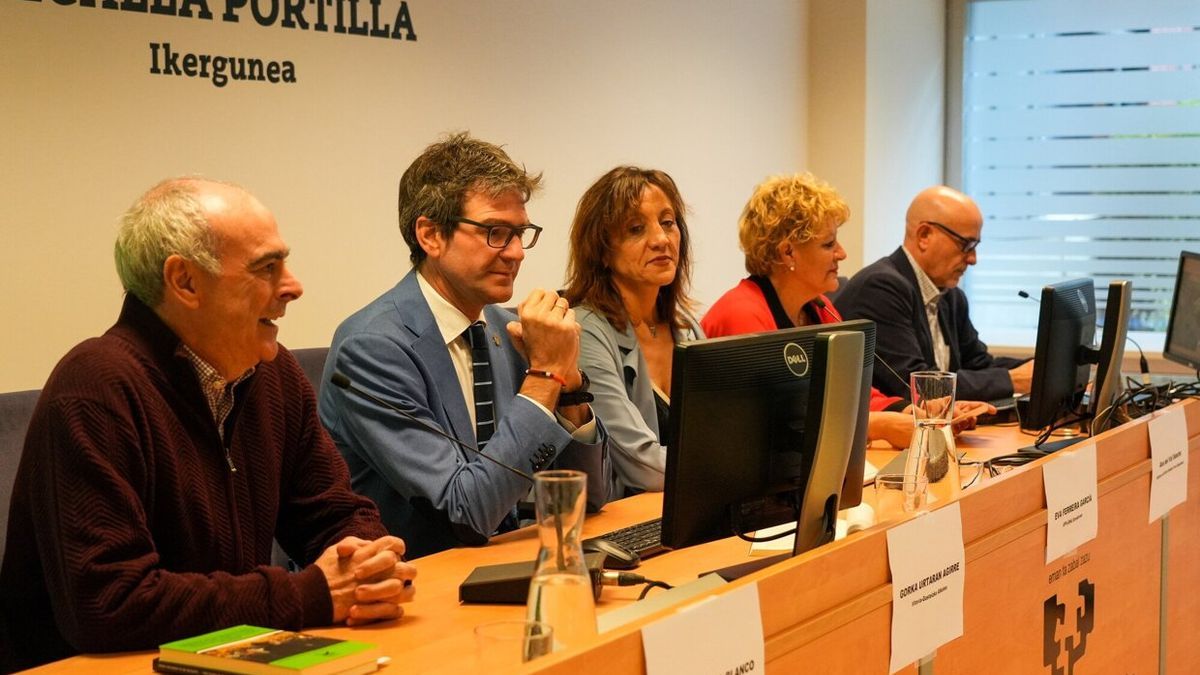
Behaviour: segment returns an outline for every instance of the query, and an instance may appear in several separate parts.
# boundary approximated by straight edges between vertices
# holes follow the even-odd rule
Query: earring
[[[794,272],[795,270],[795,265],[793,264],[794,265],[789,265],[789,271]]]

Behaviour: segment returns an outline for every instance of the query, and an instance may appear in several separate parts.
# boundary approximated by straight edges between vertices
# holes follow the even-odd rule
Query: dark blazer
[[[899,396],[909,396],[907,378],[911,372],[936,369],[932,338],[915,272],[901,247],[894,252],[869,265],[853,276],[839,293],[837,303],[845,319],[870,319],[877,323],[876,355],[904,378],[903,382],[885,366],[878,364],[874,371],[874,385],[883,392]],[[950,349],[950,370],[958,373],[957,397],[961,400],[993,400],[1012,395],[1011,380],[1007,371],[1024,360],[991,356],[970,320],[968,302],[964,292],[956,287],[947,290],[939,301],[939,323]]]
[[[354,489],[376,501],[388,530],[406,541],[410,559],[460,545],[484,545],[512,508],[530,491],[531,484],[371,401],[330,385],[320,391],[319,414],[350,468]],[[358,387],[400,407],[472,446],[475,434],[450,355],[412,271],[400,283],[341,323],[335,334],[325,367],[324,380],[341,371]],[[550,415],[529,400],[516,395],[524,378],[525,362],[514,348],[505,327],[514,315],[494,305],[484,309],[494,381],[496,429],[486,447],[487,455],[528,473],[547,468],[576,469],[588,472],[587,505],[596,511],[608,500],[613,471],[606,448],[607,435],[598,421],[599,443],[585,445],[574,440]]]

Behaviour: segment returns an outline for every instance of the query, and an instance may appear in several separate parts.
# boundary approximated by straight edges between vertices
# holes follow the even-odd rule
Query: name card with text
[[[761,673],[765,670],[764,642],[757,585],[750,584],[710,599],[646,626],[642,630],[642,640],[648,675],[661,675],[671,673],[709,673],[715,675]]]
[[[1148,424],[1151,452],[1151,484],[1149,508],[1149,522],[1153,522],[1168,513],[1173,507],[1187,500],[1188,458],[1188,432],[1184,412],[1179,406],[1158,413]]]
[[[1047,539],[1045,560],[1047,564],[1095,538],[1098,530],[1098,503],[1096,445],[1090,443],[1072,451],[1059,453],[1054,459],[1043,466],[1043,478],[1047,507]]]
[[[894,673],[909,664],[934,652],[938,647],[963,634],[963,609],[965,570],[965,559],[960,508],[957,502],[887,530],[888,555],[892,579],[892,617],[890,673]]]

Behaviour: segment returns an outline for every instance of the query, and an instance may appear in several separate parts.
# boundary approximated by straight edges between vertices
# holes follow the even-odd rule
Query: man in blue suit
[[[579,327],[567,302],[552,291],[534,290],[518,307],[518,317],[495,305],[511,300],[514,282],[526,250],[536,243],[540,228],[530,223],[524,206],[541,181],[513,162],[501,148],[460,133],[428,147],[404,173],[399,186],[399,222],[414,268],[400,283],[344,321],[336,331],[325,367],[325,380],[340,371],[357,386],[486,453],[499,462],[528,473],[550,467],[588,472],[588,507],[596,511],[608,500],[612,473],[603,430],[591,413],[584,374],[578,369]],[[321,390],[319,415],[348,463],[355,490],[376,500],[388,530],[406,540],[411,558],[462,545],[484,545],[492,534],[516,527],[515,506],[531,490],[528,481],[362,396],[328,385]]]

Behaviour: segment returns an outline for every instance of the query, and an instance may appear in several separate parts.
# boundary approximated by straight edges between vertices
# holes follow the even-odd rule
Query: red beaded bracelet
[[[553,380],[558,383],[561,387],[565,388],[567,384],[564,378],[552,372],[546,370],[528,369],[524,372],[528,376],[535,376]]]

